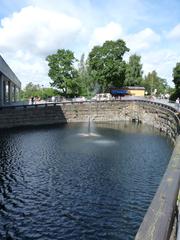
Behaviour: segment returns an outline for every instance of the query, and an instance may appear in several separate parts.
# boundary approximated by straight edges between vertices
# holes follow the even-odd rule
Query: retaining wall
[[[151,102],[143,101],[105,101],[103,102],[96,102],[74,103],[70,103],[46,105],[22,106],[3,108],[0,109],[0,128],[5,128],[22,126],[35,125],[52,124],[66,122],[85,122],[90,120],[95,122],[112,121],[130,121],[134,120],[135,121],[152,125],[162,131],[167,133],[171,138],[175,142],[179,129],[178,130],[179,121],[177,116],[173,109],[161,104],[156,104]]]

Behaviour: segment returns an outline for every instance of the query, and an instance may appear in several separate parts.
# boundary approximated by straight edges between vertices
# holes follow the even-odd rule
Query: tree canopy
[[[52,81],[50,84],[58,90],[60,95],[67,97],[82,96],[91,96],[95,93],[100,92],[109,92],[109,87],[136,86],[144,86],[148,94],[152,94],[156,91],[157,94],[164,93],[168,88],[166,80],[159,77],[155,71],[150,72],[144,78],[143,75],[141,57],[135,54],[130,56],[127,64],[123,58],[124,56],[129,50],[122,38],[116,41],[106,41],[100,46],[95,46],[90,52],[86,61],[83,53],[79,61],[75,57],[73,52],[69,50],[60,49],[54,54],[47,56],[46,60],[47,60],[49,68],[49,72],[48,74]],[[180,63],[177,64],[173,71],[174,83],[180,90]]]
[[[46,60],[48,61],[49,70],[48,74],[52,81],[51,86],[55,87],[61,91],[63,95],[67,97],[72,96],[78,95],[79,88],[77,79],[78,75],[78,70],[74,67],[74,63],[77,61],[72,51],[63,49],[59,49],[58,51],[57,49],[57,53],[47,56]]]
[[[110,89],[108,88],[111,86],[115,86],[119,87],[123,85],[125,78],[126,63],[123,59],[124,54],[130,50],[126,47],[126,43],[122,40],[120,39],[116,41],[107,41],[101,46],[95,46],[90,52],[88,57],[88,61],[90,73],[98,84],[100,86],[101,92],[105,92]]]
[[[142,86],[144,86],[149,95],[158,94],[164,94],[166,90],[168,85],[167,86],[167,82],[166,80],[161,78],[158,76],[156,71],[152,71],[147,74],[142,82]]]
[[[176,65],[173,69],[173,75],[172,73],[173,77],[173,81],[175,85],[175,90],[172,94],[170,98],[171,100],[175,100],[179,97],[180,99],[180,62],[179,62],[177,63],[176,64]]]
[[[140,85],[143,78],[142,75],[143,73],[142,68],[142,64],[139,62],[141,61],[141,57],[135,54],[130,56],[129,61],[126,67],[125,81],[125,85],[128,86],[136,86]]]
[[[86,55],[82,54],[78,65],[78,78],[79,94],[81,96],[86,96],[86,97],[91,95],[91,91],[93,90],[93,81],[90,75],[89,74],[87,62],[85,60],[85,56]]]
[[[175,85],[176,88],[180,88],[180,63],[178,62],[174,68],[173,71],[173,81]]]
[[[22,100],[26,100],[32,97],[40,97],[42,99],[48,99],[46,98],[51,97],[55,95],[55,90],[51,88],[46,88],[42,86],[42,87],[38,84],[34,84],[31,82],[27,84],[23,90],[21,90],[21,98]]]

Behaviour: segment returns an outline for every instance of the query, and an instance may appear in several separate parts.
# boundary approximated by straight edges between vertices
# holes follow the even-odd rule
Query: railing
[[[171,240],[175,240],[177,229],[178,224],[174,225],[174,237],[172,234],[173,225],[177,220],[177,214],[178,216],[177,207],[177,202],[180,180],[180,136],[178,136],[174,150],[168,166],[159,187],[150,205],[141,225],[137,233],[135,240],[169,240],[171,235]]]
[[[56,102],[50,102],[40,103],[42,102],[31,104],[27,104],[27,102],[18,102],[18,104],[5,105],[1,106],[0,107],[1,109],[8,108],[14,109],[15,108],[25,108],[40,107],[55,106],[67,104],[84,104],[88,103],[105,102],[115,102],[113,101],[130,102],[134,101],[136,102],[149,103],[149,104],[161,106],[165,108],[169,109],[174,112],[180,112],[180,108],[173,102],[170,102],[158,99],[154,100],[147,99],[145,98],[132,97],[130,98],[117,99],[105,100],[101,100],[99,101],[95,100],[77,101],[70,100],[66,101]]]

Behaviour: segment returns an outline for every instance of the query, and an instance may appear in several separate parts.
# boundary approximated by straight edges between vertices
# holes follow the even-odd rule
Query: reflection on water
[[[95,133],[89,132],[91,133],[78,133],[79,136],[86,137],[99,137],[101,136]]]
[[[8,130],[0,132],[0,239],[38,239],[49,240],[64,239],[71,240],[108,239],[113,240],[117,239],[124,240],[133,239],[148,206],[154,194],[167,165],[173,148],[170,142],[156,130],[151,127],[133,124],[115,123],[104,123],[92,124],[88,133],[88,123],[84,124],[71,124],[54,127],[30,128],[22,130]]]
[[[99,137],[102,135],[97,134],[96,128],[94,122],[89,119],[88,123],[84,123],[82,126],[81,131],[84,131],[80,133],[78,133],[79,136],[86,137]]]

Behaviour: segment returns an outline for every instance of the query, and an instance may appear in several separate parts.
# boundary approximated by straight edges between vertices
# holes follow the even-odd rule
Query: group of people
[[[41,100],[40,97],[36,97],[32,96],[29,100],[29,104],[33,104],[31,105],[35,104]]]

